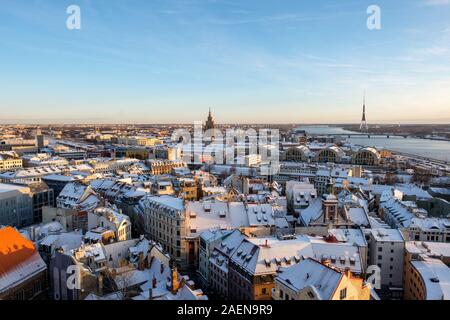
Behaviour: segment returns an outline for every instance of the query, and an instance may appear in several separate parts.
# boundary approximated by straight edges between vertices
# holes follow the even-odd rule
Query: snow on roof
[[[432,199],[433,197],[426,191],[420,187],[413,184],[399,184],[395,187],[406,195],[411,196],[415,196],[419,199]]]
[[[271,237],[265,238],[253,238],[245,239],[231,257],[231,259],[243,269],[252,274],[274,274],[279,266],[288,266],[299,261],[301,256],[313,256],[313,252],[311,244],[308,238],[304,236],[298,236],[293,239],[287,240],[279,240],[276,238]]]
[[[232,230],[226,230],[214,229],[210,229],[212,230],[208,230],[201,233],[200,237],[207,242],[211,242],[215,240],[221,239],[228,236],[229,235],[234,231]]]
[[[442,188],[434,187],[430,187],[429,190],[434,193],[436,194],[443,195],[450,195],[450,188]]]
[[[8,184],[0,183],[0,193],[2,192],[19,191],[29,190],[29,188],[25,186],[19,185]]]
[[[161,262],[158,258],[154,258],[151,263],[150,268],[142,270],[138,270],[130,267],[125,267],[114,269],[118,272],[115,280],[118,287],[121,288],[139,285],[142,292],[141,294],[133,298],[133,300],[150,300],[150,290],[151,288],[152,295],[151,299],[158,300],[187,300],[208,299],[200,290],[194,290],[186,283],[180,286],[179,290],[174,294],[169,290],[167,285],[169,280],[171,277],[171,270],[169,266]],[[178,273],[179,284],[187,277],[183,277]]]
[[[370,147],[365,147],[361,148],[358,152],[362,152],[366,151],[371,153],[377,157],[377,158],[381,158],[380,154],[379,153],[376,148]]]
[[[419,254],[423,254],[427,256],[433,257],[444,258],[450,258],[450,243],[432,242],[407,241],[405,244],[405,248],[406,248],[408,252]]]
[[[238,248],[241,243],[246,237],[238,230],[234,230],[223,237],[222,241],[215,246],[211,253],[209,261],[224,272],[228,272],[228,263],[229,258]]]
[[[315,259],[320,261],[327,258],[331,260],[331,265],[335,266],[341,270],[348,268],[353,272],[359,274],[363,273],[363,264],[361,260],[360,250],[358,246],[348,243],[331,243],[327,242],[322,239],[315,238],[311,240],[314,254]]]
[[[249,225],[249,220],[246,211],[244,203],[240,202],[233,202],[229,203],[229,211],[231,223],[233,226],[240,227],[245,227]]]
[[[331,175],[331,171],[327,169],[319,169],[318,171],[317,169],[316,175],[319,176],[324,176],[329,177]]]
[[[87,188],[86,186],[78,183],[69,183],[65,185],[65,186],[62,190],[58,196],[58,200],[59,199],[65,200],[65,202],[70,203],[69,202],[74,204],[81,199]]]
[[[83,234],[72,232],[70,233],[63,233],[56,235],[52,234],[47,236],[38,242],[39,245],[53,247],[54,249],[58,248],[62,248],[66,252],[78,248],[82,243]]]
[[[209,201],[202,201],[200,202],[188,202],[186,206],[186,219],[191,229],[190,236],[196,236],[205,231],[212,229],[227,229],[233,227],[230,217],[227,202]]]
[[[421,278],[425,285],[425,300],[450,300],[450,268],[446,265],[439,259],[426,259],[422,261],[411,261],[411,263],[415,269],[419,272]]]
[[[308,258],[292,266],[285,268],[281,268],[280,272],[277,274],[276,281],[281,283],[298,293],[307,287],[314,287],[316,292],[321,300],[330,300],[332,296],[339,284],[342,278],[341,272],[326,266],[315,260]]]
[[[115,180],[109,179],[98,179],[90,181],[90,183],[91,187],[95,190],[99,189],[104,190],[110,189],[116,182]]]
[[[394,220],[396,225],[400,227],[409,227],[415,217],[425,218],[426,214],[427,214],[426,210],[419,208],[415,202],[407,201],[399,201],[393,198],[389,200],[380,204],[380,207],[384,209],[385,215],[389,217],[392,220]]]
[[[96,194],[90,194],[89,196],[78,204],[77,208],[82,211],[88,211],[93,209],[96,208],[100,201]]]
[[[377,229],[381,228],[386,229],[390,229],[390,226],[383,221],[383,220],[378,217],[373,217],[369,216],[369,220],[371,228],[373,229]]]
[[[384,202],[389,200],[393,198],[400,200],[402,200],[403,196],[403,193],[399,190],[392,188],[388,189],[385,189],[381,191],[380,200],[380,202]]]
[[[86,245],[82,245],[82,246],[73,250],[74,255],[77,260],[79,260],[83,258],[92,258],[96,261],[102,261],[106,260],[106,254],[105,256],[104,246],[100,243],[96,243],[94,244]]]
[[[328,229],[328,234],[330,234],[334,236],[339,242],[344,242],[362,247],[367,246],[367,243],[364,235],[361,229]]]
[[[94,211],[95,214],[102,216],[106,218],[111,222],[113,222],[116,226],[120,226],[120,224],[124,221],[130,221],[129,217],[119,212],[112,208],[108,207],[99,207],[101,208],[96,208]]]
[[[31,178],[36,177],[40,177],[52,174],[58,174],[63,172],[84,171],[91,171],[93,168],[86,164],[81,164],[79,165],[53,166],[48,166],[27,168],[15,171],[4,172],[0,174],[0,178],[9,179]]]
[[[275,226],[280,229],[287,228],[289,227],[289,224],[286,217],[276,217],[274,220]]]
[[[271,226],[275,225],[274,215],[274,210],[271,204],[247,204],[247,214],[250,227],[259,226]]]
[[[99,301],[118,300],[122,300],[124,299],[123,294],[119,291],[120,292],[116,292],[108,294],[104,296],[99,296],[94,293],[90,293],[84,300],[92,301],[90,300]]]
[[[244,240],[245,236],[238,230],[233,230],[233,231],[224,236],[222,241],[218,244],[216,245],[215,249],[216,249],[222,253],[227,255],[231,255],[233,251],[237,249],[240,243]]]
[[[224,187],[211,186],[209,187],[203,186],[202,189],[204,193],[209,194],[223,194],[227,192],[227,189]]]
[[[44,180],[48,180],[64,182],[71,182],[79,179],[80,177],[69,175],[56,174],[53,174],[43,177]]]
[[[313,199],[309,206],[307,208],[298,210],[300,213],[299,218],[303,223],[306,227],[310,222],[313,221],[317,219],[321,216],[322,212],[322,201],[320,198],[316,198],[314,199]]]
[[[183,199],[167,195],[159,196],[152,196],[148,195],[146,196],[145,196],[140,200],[140,204],[144,206],[151,205],[158,206],[162,206],[178,211],[182,211],[186,208],[184,208],[184,203]]]
[[[450,219],[440,218],[413,218],[409,227],[412,228],[417,228],[423,231],[439,231],[446,232],[450,231]]]
[[[401,233],[398,229],[397,229],[375,228],[373,229],[369,229],[369,231],[377,242],[403,242],[405,241]]]
[[[135,263],[139,261],[139,256],[141,253],[144,254],[144,259],[148,255],[150,248],[150,243],[151,242],[144,238],[138,241],[135,246],[129,248],[130,257],[130,261]]]
[[[369,227],[370,225],[367,212],[366,211],[363,207],[349,207],[347,211],[348,216],[349,220],[353,222],[355,224],[361,226],[365,226]]]
[[[111,232],[107,229],[103,228],[96,228],[96,229],[89,231],[87,231],[83,238],[90,241],[95,242],[101,241],[105,232]]]

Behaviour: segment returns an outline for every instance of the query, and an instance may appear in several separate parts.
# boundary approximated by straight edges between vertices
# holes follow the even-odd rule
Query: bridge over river
[[[326,136],[328,137],[339,136],[351,138],[352,137],[361,137],[374,138],[378,137],[381,138],[400,137],[407,138],[410,136],[407,134],[389,134],[391,133],[384,134],[358,133],[327,133],[323,134],[314,134],[311,136]]]

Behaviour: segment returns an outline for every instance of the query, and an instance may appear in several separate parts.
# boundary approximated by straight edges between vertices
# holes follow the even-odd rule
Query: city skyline
[[[217,123],[271,123],[332,124],[349,123],[360,124],[363,94],[366,89],[367,123],[371,124],[450,123],[450,76],[450,2],[433,0],[397,1],[349,1],[337,4],[327,0],[320,3],[289,1],[282,8],[272,1],[248,1],[241,3],[223,0],[209,1],[135,1],[126,5],[116,1],[59,1],[24,1],[18,0],[2,7],[0,18],[4,27],[0,31],[1,86],[0,104],[2,111],[0,123],[49,124],[106,123],[190,123],[203,120],[210,106]],[[81,30],[67,30],[66,25],[66,8],[73,3],[81,7]],[[381,30],[368,30],[366,23],[368,16],[366,9],[374,3],[381,8]]]

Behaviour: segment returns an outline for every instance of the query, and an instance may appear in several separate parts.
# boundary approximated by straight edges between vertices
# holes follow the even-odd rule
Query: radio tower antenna
[[[364,90],[363,105],[363,109],[362,118],[360,126],[360,130],[366,129],[364,130],[367,131],[368,131],[368,125],[366,119],[366,114],[365,110],[366,110],[365,98],[366,94]]]

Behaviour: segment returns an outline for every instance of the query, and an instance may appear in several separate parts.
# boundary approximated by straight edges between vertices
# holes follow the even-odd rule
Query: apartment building
[[[1,152],[0,155],[0,172],[3,171],[12,171],[23,168],[23,161],[15,152],[9,151],[11,152]]]
[[[33,202],[33,196],[30,188],[26,186],[0,183],[0,225],[6,225],[18,227],[23,227],[32,224],[34,219]]]
[[[401,298],[403,285],[403,274],[405,241],[401,233],[398,229],[389,229],[380,228],[376,229],[367,229],[365,232],[368,245],[368,265],[377,265],[380,269],[380,289],[381,295],[390,295],[390,298]]]
[[[450,243],[424,242],[409,241],[405,244],[404,279],[404,300],[450,300]]]

